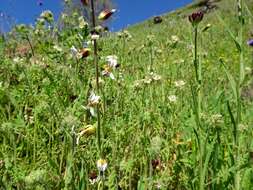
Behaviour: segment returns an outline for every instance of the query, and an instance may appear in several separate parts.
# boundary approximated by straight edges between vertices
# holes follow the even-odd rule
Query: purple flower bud
[[[253,47],[253,39],[251,39],[247,41],[247,43],[248,45]]]
[[[203,12],[195,12],[188,16],[190,22],[191,22],[193,26],[195,26],[201,22],[204,16]]]

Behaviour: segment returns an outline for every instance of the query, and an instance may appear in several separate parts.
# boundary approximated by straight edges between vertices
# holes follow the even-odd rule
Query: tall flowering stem
[[[199,156],[200,160],[199,161],[199,188],[200,190],[204,190],[205,188],[205,171],[203,158],[205,154],[206,150],[204,145],[205,143],[203,142],[204,140],[199,133],[200,131],[201,133],[201,123],[200,119],[201,107],[201,83],[202,78],[201,73],[201,63],[199,62],[198,55],[198,26],[201,21],[202,21],[204,14],[201,12],[195,12],[190,15],[189,18],[190,23],[192,24],[194,36],[194,42],[193,40],[194,46],[194,55],[193,53],[194,59],[193,61],[195,73],[195,79],[196,85],[193,85],[192,88],[193,108],[193,109],[195,116],[196,124],[198,128],[198,129],[194,128],[194,132],[195,132],[198,143],[199,150],[198,148]]]
[[[100,91],[99,82],[99,72],[98,57],[98,53],[97,40],[95,39],[93,40],[94,50],[94,63],[96,70],[96,88],[98,95]],[[96,107],[97,111],[97,141],[100,157],[101,155],[101,123],[100,116],[99,105],[98,103]],[[91,10],[92,24],[93,30],[95,30],[96,24],[96,18],[95,11],[94,0],[92,0],[90,1],[91,5]]]
[[[194,64],[195,74],[197,86],[195,93],[196,97],[192,97],[194,98],[194,102],[196,102],[196,107],[197,107],[195,111],[197,123],[197,124],[200,128],[200,121],[201,103],[201,96],[200,92],[201,84],[201,63],[199,62],[198,55],[198,26],[201,21],[202,21],[204,14],[201,12],[196,12],[189,15],[189,20],[192,25],[194,34],[194,58],[193,62]]]

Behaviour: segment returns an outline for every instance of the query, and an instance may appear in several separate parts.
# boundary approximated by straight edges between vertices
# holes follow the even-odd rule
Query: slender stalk
[[[154,58],[153,60],[153,42],[150,46],[150,72],[151,72],[155,71],[153,69]]]
[[[196,84],[195,93],[193,93],[195,97],[195,103],[196,101],[195,107],[196,105],[195,111],[196,117],[198,122],[197,123],[198,127],[200,127],[200,121],[201,103],[201,68],[198,57],[198,25],[194,26],[194,61],[193,59],[195,72]]]
[[[94,39],[94,64],[96,68],[96,89],[98,94],[100,92],[99,81],[99,74],[98,57],[98,52],[97,41],[98,40]],[[97,143],[100,156],[101,156],[101,123],[100,116],[99,103],[96,107],[97,111]],[[94,0],[91,0],[91,12],[92,22],[93,30],[95,30],[96,24],[96,17],[95,13]]]
[[[239,42],[240,48],[240,57],[239,74],[238,82],[236,86],[237,87],[236,92],[237,90],[237,114],[236,123],[235,140],[234,144],[235,148],[235,162],[236,168],[239,168],[240,157],[240,153],[239,132],[238,127],[241,122],[241,113],[242,115],[241,106],[242,108],[241,99],[241,87],[245,77],[244,65],[244,61],[243,42],[243,27],[244,23],[243,12],[243,7],[242,0],[236,0],[238,12],[238,18],[240,23],[240,29],[238,35]],[[237,171],[234,178],[234,182],[235,190],[240,190],[240,171]]]
[[[195,73],[196,81],[199,82],[198,69],[198,53],[197,55],[198,49],[197,44],[198,40],[197,42],[198,34],[198,28],[196,25],[194,28],[194,61]]]
[[[193,26],[194,38],[194,60],[193,60],[195,72],[195,79],[196,85],[195,83],[195,88],[192,89],[192,96],[193,96],[195,116],[196,122],[198,129],[201,129],[200,112],[201,114],[201,74],[201,65],[198,58],[198,25],[194,25],[196,26]],[[198,140],[199,146],[198,144],[199,162],[199,188],[200,190],[204,190],[205,188],[205,180],[204,161],[204,156],[206,151],[206,147],[201,136],[202,135],[197,133],[199,132],[197,131],[202,132],[198,130],[196,130],[196,133],[199,138]]]
[[[34,56],[35,55],[33,47],[29,38],[27,34],[26,33],[26,37],[25,37],[29,44],[30,48],[32,52],[32,56]]]

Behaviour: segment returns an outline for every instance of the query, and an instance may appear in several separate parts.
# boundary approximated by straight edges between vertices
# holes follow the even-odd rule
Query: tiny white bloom
[[[16,63],[17,63],[21,61],[21,58],[17,57],[16,57],[12,60]]]
[[[157,74],[152,72],[151,74],[150,72],[151,78],[153,81],[157,81],[161,80],[161,76]]]
[[[91,37],[92,40],[98,40],[100,36],[97,34],[92,34]]]
[[[174,95],[170,95],[168,98],[171,103],[175,103],[177,101],[177,97]]]
[[[77,55],[78,51],[73,45],[70,49],[72,55],[75,56]]]
[[[179,41],[179,37],[175,35],[173,35],[172,34],[171,39],[173,43],[177,43]]]
[[[185,84],[186,83],[182,80],[179,80],[174,82],[175,86],[180,88],[184,86]]]

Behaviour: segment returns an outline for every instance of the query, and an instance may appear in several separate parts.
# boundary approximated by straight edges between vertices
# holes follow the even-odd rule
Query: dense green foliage
[[[95,87],[95,67],[93,63],[93,53],[85,59],[71,54],[71,47],[75,46],[79,50],[83,48],[83,43],[89,41],[88,46],[92,51],[92,43],[88,24],[75,12],[69,17],[62,17],[63,27],[59,29],[54,23],[51,13],[41,15],[35,27],[18,26],[10,32],[6,38],[0,39],[0,190],[25,189],[29,190],[56,189],[76,190],[97,189],[191,189],[235,189],[250,190],[253,186],[253,101],[253,71],[253,47],[247,46],[247,41],[253,34],[253,14],[252,0],[243,1],[243,23],[238,16],[236,0],[222,0],[213,3],[214,7],[206,10],[203,21],[199,24],[198,47],[198,59],[201,64],[202,76],[201,86],[196,85],[193,61],[194,49],[193,30],[187,16],[197,10],[205,7],[194,4],[163,16],[163,22],[155,25],[152,20],[130,27],[126,31],[111,33],[102,31],[98,44],[99,65],[102,71],[106,63],[105,56],[116,55],[121,66],[116,70],[112,70],[116,80],[101,75],[100,107],[102,134],[102,156],[109,163],[102,179],[92,184],[90,180],[95,171],[98,175],[96,162],[100,157],[97,148],[96,133],[86,130],[97,126],[97,119],[91,115],[87,107],[90,93]],[[196,92],[201,92],[200,113],[196,112]]]

